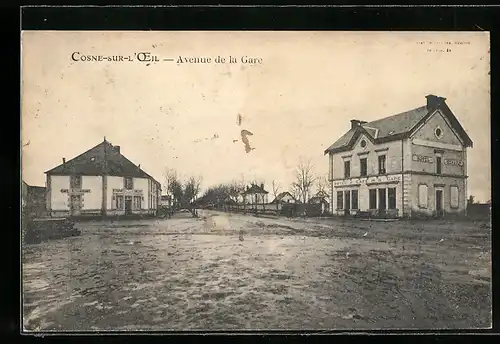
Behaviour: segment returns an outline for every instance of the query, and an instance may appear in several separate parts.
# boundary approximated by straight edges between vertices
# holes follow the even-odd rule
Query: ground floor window
[[[388,208],[391,209],[396,209],[396,188],[388,188]]]
[[[338,191],[337,194],[337,209],[343,209],[343,193],[342,191]]]
[[[134,196],[134,209],[138,209],[137,210],[141,209],[141,196]]]
[[[369,192],[369,209],[376,209],[377,197],[377,193],[376,189],[370,189]]]
[[[352,209],[359,209],[358,202],[358,190],[352,190],[351,193]]]
[[[123,196],[116,196],[115,205],[117,210],[118,209],[123,209],[124,200]]]

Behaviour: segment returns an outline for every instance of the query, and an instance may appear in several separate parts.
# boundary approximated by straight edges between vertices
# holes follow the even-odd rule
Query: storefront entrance
[[[125,215],[129,215],[132,214],[132,197],[130,196],[126,196],[125,199]]]
[[[344,210],[346,215],[350,214],[349,213],[351,201],[351,192],[349,191],[345,191],[344,204]]]

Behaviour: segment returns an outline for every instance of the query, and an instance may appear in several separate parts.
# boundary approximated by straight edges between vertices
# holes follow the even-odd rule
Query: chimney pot
[[[427,102],[427,107],[434,107],[441,103],[443,103],[446,99],[447,98],[437,96],[432,94],[430,94],[426,96]]]
[[[351,129],[353,129],[361,124],[361,121],[354,119],[353,119],[349,122],[351,122]]]
[[[64,165],[66,163],[66,159],[64,157],[62,159]]]

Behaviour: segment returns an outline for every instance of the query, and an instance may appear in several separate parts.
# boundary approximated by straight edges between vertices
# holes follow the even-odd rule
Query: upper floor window
[[[345,178],[349,178],[350,176],[350,161],[344,161],[344,176]]]
[[[439,126],[435,129],[434,133],[436,137],[436,138],[440,139],[441,138],[443,134],[442,130]]]
[[[360,161],[360,176],[367,176],[367,158],[361,158]]]
[[[70,188],[79,189],[82,187],[82,176],[71,176],[70,179]]]
[[[378,166],[379,174],[386,174],[386,155],[382,155],[378,156]]]
[[[442,172],[442,159],[439,155],[437,158],[436,156],[436,172],[437,174],[441,174]]]
[[[129,177],[125,177],[124,183],[125,189],[131,190],[132,188],[133,190],[133,178]]]

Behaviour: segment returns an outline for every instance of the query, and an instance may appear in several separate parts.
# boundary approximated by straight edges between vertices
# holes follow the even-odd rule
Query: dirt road
[[[28,331],[138,330],[146,330],[329,329],[363,329],[486,328],[491,324],[491,278],[490,229],[471,223],[428,222],[424,223],[323,220],[295,220],[262,218],[204,211],[198,219],[180,213],[169,220],[150,220],[119,222],[80,223],[82,236],[28,246],[23,251],[24,325]],[[239,233],[243,230],[243,241],[239,240]]]

